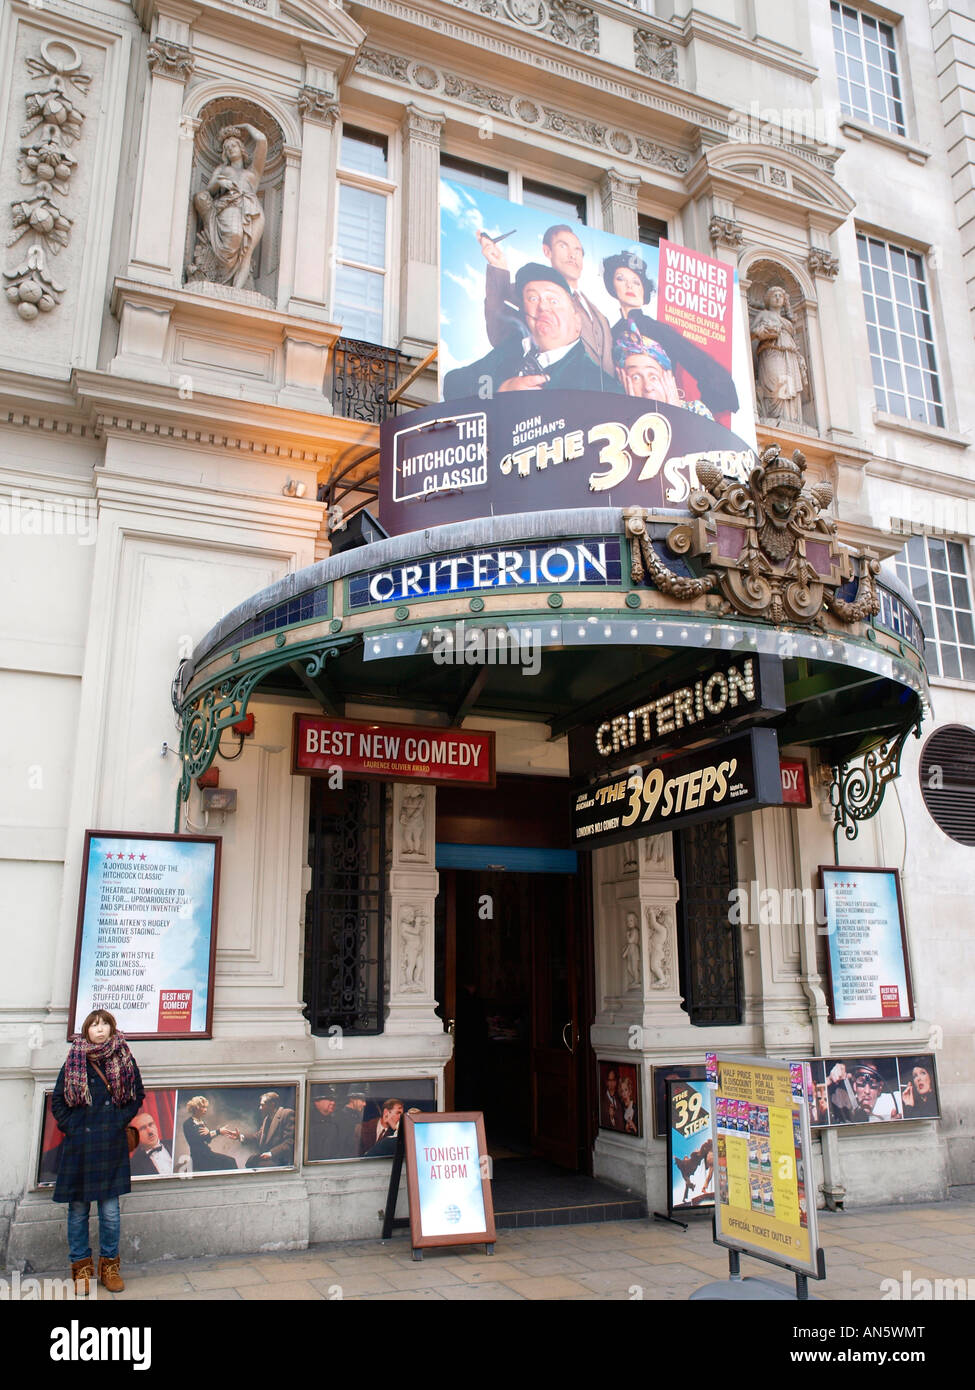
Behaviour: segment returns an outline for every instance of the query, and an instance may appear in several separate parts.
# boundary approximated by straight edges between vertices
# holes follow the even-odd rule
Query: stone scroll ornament
[[[85,118],[77,103],[78,94],[86,94],[93,78],[82,70],[82,58],[73,44],[53,36],[41,42],[39,56],[26,57],[25,64],[33,80],[40,82],[37,89],[25,93],[26,120],[20,131],[21,142],[17,166],[26,195],[11,202],[11,230],[5,241],[8,249],[17,245],[21,263],[3,271],[6,296],[24,322],[31,322],[57,307],[65,290],[49,271],[46,256],[55,256],[69,244],[74,220],[64,210],[78,162],[67,148],[80,139]]]
[[[657,589],[679,600],[689,601],[717,592],[724,598],[723,610],[774,623],[821,625],[824,611],[850,625],[879,613],[879,598],[875,582],[880,566],[875,553],[866,550],[857,556],[838,543],[835,521],[821,514],[833,499],[832,485],[824,482],[805,488],[805,458],[797,449],[789,460],[781,457],[779,445],[771,444],[745,482],[725,478],[718,466],[703,460],[695,465],[699,487],[690,493],[689,508],[696,518],[673,527],[661,543],[648,535],[644,508],[624,508],[634,583],[652,582]],[[679,574],[666,561],[664,552],[696,560]],[[853,560],[858,559],[859,577],[855,597],[841,597],[838,591],[853,582]]]

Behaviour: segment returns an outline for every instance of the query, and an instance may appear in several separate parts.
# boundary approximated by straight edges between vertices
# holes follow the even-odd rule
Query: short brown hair
[[[80,1030],[81,1035],[87,1042],[89,1028],[97,1022],[102,1021],[106,1022],[111,1030],[110,1036],[114,1036],[117,1030],[116,1018],[109,1011],[102,1009],[97,1009],[90,1012],[84,1021]]]

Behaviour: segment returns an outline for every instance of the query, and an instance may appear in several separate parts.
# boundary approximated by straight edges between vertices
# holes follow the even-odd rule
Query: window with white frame
[[[975,682],[975,625],[966,549],[960,542],[925,536],[913,536],[895,562],[897,573],[917,600],[926,637],[926,658],[929,674]]]
[[[379,344],[385,342],[386,321],[388,233],[390,201],[394,186],[390,180],[388,140],[385,136],[347,125],[343,127],[339,154],[336,253],[332,313],[347,338]]]
[[[831,7],[834,44],[841,106],[845,113],[880,129],[903,135],[906,131],[894,31],[892,27],[869,14],[832,0]]]
[[[860,233],[857,239],[876,405],[882,411],[932,425],[943,426],[945,422],[925,266],[921,254]]]
[[[442,154],[440,161],[441,173],[445,178],[514,202],[542,209],[563,220],[587,223],[587,200],[586,195],[539,182],[512,172],[484,165],[454,155]]]

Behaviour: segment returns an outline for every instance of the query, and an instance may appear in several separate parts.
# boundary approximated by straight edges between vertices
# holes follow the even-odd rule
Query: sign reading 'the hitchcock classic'
[[[494,733],[399,724],[379,724],[296,714],[294,718],[292,773],[327,775],[340,770],[343,775],[397,781],[444,783],[462,782],[474,786],[493,787],[495,783]]]
[[[782,791],[776,735],[772,730],[754,729],[743,735],[720,741],[655,766],[625,770],[576,793],[573,811],[573,843],[588,849],[621,842],[713,818],[732,816],[759,806],[782,804]]]
[[[570,769],[575,775],[633,760],[653,749],[694,741],[711,728],[780,713],[785,709],[782,664],[776,657],[754,655],[726,660],[696,680],[655,688],[648,697],[632,707],[609,714],[602,721],[577,728],[569,734]]]

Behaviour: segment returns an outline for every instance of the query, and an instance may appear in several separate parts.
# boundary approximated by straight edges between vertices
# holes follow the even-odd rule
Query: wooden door
[[[540,1157],[573,1170],[579,1166],[579,1067],[584,1050],[580,1017],[577,924],[571,880],[560,874],[532,875],[531,931],[532,941],[532,1008],[531,1031],[532,1149]]]

